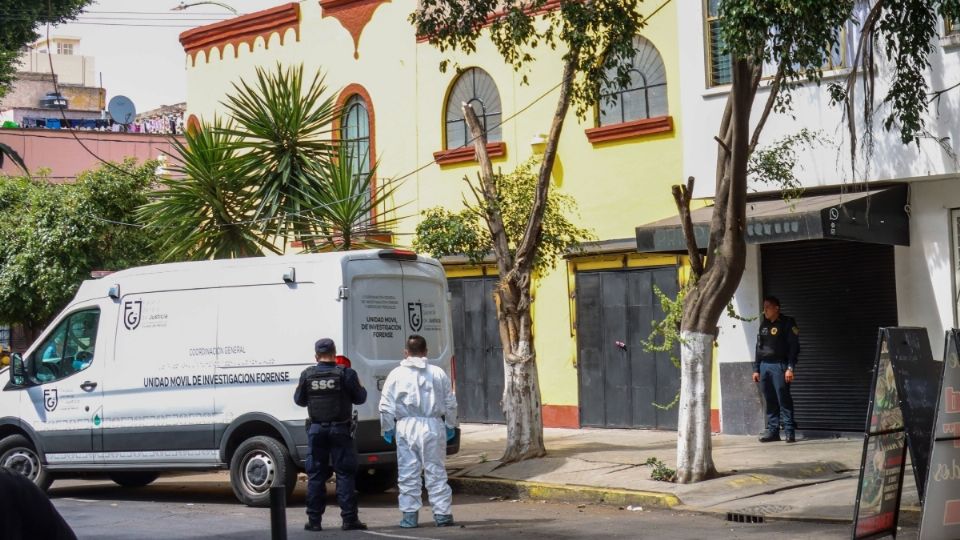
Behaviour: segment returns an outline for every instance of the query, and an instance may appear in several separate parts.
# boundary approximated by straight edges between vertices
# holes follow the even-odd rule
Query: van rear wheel
[[[48,489],[53,481],[53,477],[42,462],[35,448],[28,438],[19,434],[14,434],[0,440],[0,466],[21,474],[29,479],[44,491]]]
[[[388,468],[386,469],[361,469],[356,476],[356,489],[363,493],[371,494],[382,493],[397,485],[398,476],[398,472],[396,468]]]
[[[110,479],[117,484],[123,487],[130,488],[135,488],[147,486],[158,478],[159,474],[157,472],[145,471],[132,471],[130,472],[114,472],[109,475]]]
[[[251,507],[268,507],[270,503],[270,487],[285,485],[287,497],[294,491],[297,479],[297,470],[285,445],[270,436],[256,436],[246,440],[236,449],[231,460],[230,472],[231,486],[238,500]]]

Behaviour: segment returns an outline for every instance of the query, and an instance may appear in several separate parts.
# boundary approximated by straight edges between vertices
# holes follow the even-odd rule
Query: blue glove
[[[392,444],[394,439],[395,434],[395,430],[390,430],[386,431],[383,435],[383,439],[389,444]]]
[[[448,442],[452,440],[455,436],[456,432],[455,428],[451,428],[447,427],[446,430],[446,439]]]

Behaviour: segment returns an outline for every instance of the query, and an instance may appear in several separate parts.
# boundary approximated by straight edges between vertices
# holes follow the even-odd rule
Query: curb
[[[451,477],[447,480],[456,493],[490,496],[498,496],[510,499],[530,499],[560,502],[622,506],[634,505],[669,509],[682,504],[675,495],[668,493],[627,490],[575,485],[562,485],[523,481],[515,481],[498,479]]]

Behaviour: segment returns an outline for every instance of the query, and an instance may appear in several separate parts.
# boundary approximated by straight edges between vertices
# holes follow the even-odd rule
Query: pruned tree
[[[560,135],[572,104],[581,116],[595,105],[602,90],[614,86],[624,87],[629,80],[629,70],[634,54],[634,40],[646,22],[638,10],[640,0],[561,0],[558,4],[544,0],[421,0],[411,19],[418,33],[442,51],[474,52],[480,39],[490,39],[505,61],[522,75],[521,80],[527,83],[527,71],[539,46],[562,51],[562,71],[556,74],[559,91],[542,161],[537,174],[535,194],[521,237],[517,239],[516,249],[511,249],[502,211],[497,205],[496,175],[486,150],[486,126],[481,125],[472,106],[464,104],[463,113],[471,133],[480,167],[480,196],[485,202],[484,219],[489,230],[500,278],[495,298],[504,362],[505,380],[503,404],[507,428],[507,442],[502,461],[511,462],[544,455],[541,406],[531,314],[533,269],[543,235],[543,219]],[[439,67],[444,71],[450,63],[446,58]]]
[[[873,103],[874,43],[883,43],[882,53],[890,67],[892,82],[884,101],[891,109],[883,127],[899,131],[904,142],[912,142],[923,127],[923,113],[928,106],[927,60],[939,25],[937,15],[956,16],[960,8],[958,0],[877,0],[858,10],[853,0],[722,0],[720,5],[721,39],[730,55],[733,79],[716,140],[718,145],[714,207],[705,258],[697,248],[689,208],[694,181],[672,187],[686,238],[692,273],[691,285],[684,299],[681,327],[681,390],[677,452],[678,482],[693,482],[713,477],[716,472],[712,458],[710,434],[710,396],[713,347],[718,321],[739,285],[745,266],[746,201],[748,166],[770,115],[790,111],[792,93],[803,82],[819,85],[833,50],[840,46],[841,30],[848,21],[862,29],[847,84],[831,86],[831,96],[846,109],[851,133],[852,169],[856,172],[857,132],[870,139],[872,110],[868,105],[861,125],[856,119],[853,103],[856,86],[863,83],[868,103]],[[752,112],[766,65],[775,67],[760,116],[752,122]]]

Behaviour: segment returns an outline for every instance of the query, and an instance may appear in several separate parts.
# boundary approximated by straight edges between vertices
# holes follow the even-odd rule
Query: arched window
[[[457,78],[446,102],[445,120],[446,126],[446,149],[454,149],[470,144],[470,134],[461,110],[461,104],[465,102],[470,104],[484,127],[488,143],[502,140],[501,124],[502,113],[500,97],[493,79],[484,70],[477,68],[468,68]]]
[[[630,71],[630,81],[627,87],[621,88],[616,82],[616,70],[608,71],[607,76],[610,83],[602,91],[599,105],[598,126],[604,126],[668,115],[667,90],[667,83],[665,65],[658,51],[649,41],[641,37],[635,37],[634,42],[635,53]]]
[[[345,148],[352,165],[351,169],[355,177],[363,177],[371,172],[370,137],[370,126],[367,105],[361,96],[355,94],[349,98],[345,104],[341,129],[341,141]]]

